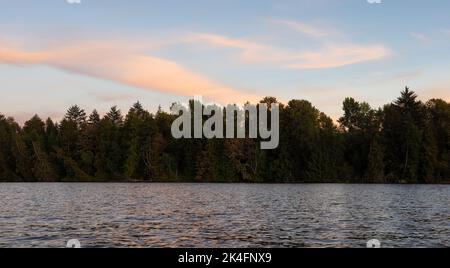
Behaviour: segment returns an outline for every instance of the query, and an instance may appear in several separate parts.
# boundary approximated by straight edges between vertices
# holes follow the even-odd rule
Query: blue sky
[[[13,116],[21,123],[37,112],[42,117],[51,116],[59,120],[68,106],[77,103],[89,112],[96,107],[102,113],[117,104],[124,112],[138,99],[152,112],[160,105],[167,110],[172,101],[182,101],[195,95],[202,95],[205,99],[222,103],[250,100],[255,101],[267,95],[274,95],[284,102],[293,99],[308,99],[318,108],[335,118],[341,116],[341,103],[346,96],[351,96],[377,107],[395,99],[406,84],[417,92],[423,100],[438,97],[449,100],[450,96],[450,28],[450,1],[384,0],[383,4],[369,4],[367,0],[265,1],[207,1],[81,0],[81,4],[69,4],[66,0],[14,1],[0,0],[0,82],[2,94],[0,101],[0,113]]]

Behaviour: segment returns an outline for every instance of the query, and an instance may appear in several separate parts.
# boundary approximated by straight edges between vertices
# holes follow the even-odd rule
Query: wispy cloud
[[[191,35],[188,39],[189,41],[198,42],[203,42],[214,45],[222,47],[233,48],[246,49],[246,50],[267,48],[266,46],[259,44],[255,42],[249,41],[243,39],[233,38],[221,35],[216,34],[204,33],[197,33]]]
[[[145,54],[133,49],[127,48],[126,44],[119,42],[87,41],[34,51],[29,51],[18,46],[12,46],[0,45],[0,63],[12,64],[37,65],[46,65],[76,73],[114,81],[120,83],[143,89],[187,96],[200,95],[211,100],[222,102],[229,102],[246,100],[255,101],[260,97],[251,94],[247,94],[242,90],[225,85],[195,72],[189,70],[177,63],[169,60]]]
[[[432,43],[432,39],[424,34],[415,32],[411,32],[410,35],[413,38],[423,43],[430,44],[428,43]]]
[[[329,30],[322,29],[312,25],[301,22],[288,20],[278,19],[270,19],[269,21],[275,24],[276,24],[290,28],[290,29],[301,33],[307,35],[317,38],[319,38],[327,36],[333,33]]]
[[[240,60],[246,63],[263,63],[265,62],[270,63],[283,61],[292,56],[291,54],[273,47],[244,39],[234,38],[222,35],[207,33],[196,33],[187,38],[192,44],[201,46],[231,49],[237,49]]]
[[[307,52],[299,56],[299,62],[291,64],[287,66],[288,68],[301,69],[313,69],[332,68],[355,64],[381,59],[386,57],[391,54],[390,50],[381,45],[367,45],[345,44],[340,44],[336,45],[330,45],[319,51],[315,52]]]
[[[345,43],[327,44],[316,50],[298,50],[276,47],[251,41],[213,34],[202,33],[192,35],[189,40],[204,45],[208,45],[216,47],[239,49],[239,58],[246,63],[264,63],[271,64],[278,68],[301,69],[310,69],[333,68],[375,60],[381,59],[390,55],[391,51],[383,45],[364,45]]]

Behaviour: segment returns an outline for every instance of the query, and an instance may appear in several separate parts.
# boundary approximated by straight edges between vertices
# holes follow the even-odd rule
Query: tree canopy
[[[340,182],[365,183],[450,183],[450,103],[440,99],[432,99],[425,103],[419,101],[416,94],[407,87],[396,101],[377,109],[372,108],[368,103],[346,98],[343,103],[343,115],[336,123],[306,100],[292,100],[285,104],[280,104],[280,146],[274,150],[260,150],[258,139],[174,139],[171,135],[171,125],[176,117],[159,109],[155,114],[150,113],[137,101],[125,115],[115,106],[103,117],[95,110],[87,116],[85,111],[77,105],[70,107],[61,122],[55,122],[49,118],[44,121],[37,114],[21,126],[12,119],[0,114],[0,181],[54,182],[65,181],[228,182]],[[261,102],[269,105],[278,102],[275,97],[266,97]]]

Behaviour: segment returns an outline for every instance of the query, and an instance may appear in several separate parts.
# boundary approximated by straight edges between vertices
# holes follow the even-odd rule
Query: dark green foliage
[[[351,98],[346,98],[343,104],[344,116],[338,120],[344,133],[344,158],[350,168],[347,172],[348,178],[355,182],[382,182],[384,175],[384,166],[383,162],[384,154],[383,146],[380,139],[382,124],[382,111],[372,109],[368,103],[364,102],[360,103]]]
[[[64,120],[70,121],[74,123],[79,127],[86,122],[86,115],[85,111],[78,106],[76,105],[72,106],[71,106],[66,113]]]
[[[286,105],[280,104],[280,146],[274,150],[260,150],[260,139],[174,139],[171,134],[171,125],[176,117],[159,109],[156,114],[151,114],[137,101],[124,116],[115,106],[102,118],[95,109],[89,116],[77,105],[70,107],[61,122],[55,123],[49,118],[45,122],[36,115],[21,127],[11,119],[0,114],[0,181],[30,181],[37,182],[70,181],[152,181],[175,182],[268,182],[343,182],[366,183],[450,183],[450,103],[440,99],[433,99],[425,103],[420,102],[414,92],[406,88],[398,99],[380,109],[374,109],[367,103],[348,98],[343,103],[344,114],[338,121],[339,125],[335,124],[332,119],[304,100],[292,100]],[[269,105],[278,101],[273,97],[266,97],[261,102]]]

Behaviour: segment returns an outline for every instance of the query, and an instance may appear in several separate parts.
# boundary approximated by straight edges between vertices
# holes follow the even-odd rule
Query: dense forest
[[[94,110],[89,116],[78,106],[70,107],[61,123],[48,118],[45,122],[37,115],[21,126],[12,119],[0,114],[0,181],[52,182],[65,181],[100,181],[199,182],[340,182],[363,183],[450,183],[450,103],[440,99],[432,99],[425,103],[418,100],[414,92],[406,88],[398,99],[382,108],[374,109],[367,103],[348,98],[343,103],[343,115],[336,125],[332,119],[314,107],[310,102],[303,100],[292,100],[285,105],[280,103],[280,146],[274,150],[260,150],[259,140],[250,139],[173,139],[171,133],[171,124],[176,117],[159,109],[155,114],[150,113],[138,102],[131,107],[126,115],[114,106],[103,118]],[[270,104],[278,101],[272,97],[268,97],[260,102]]]

